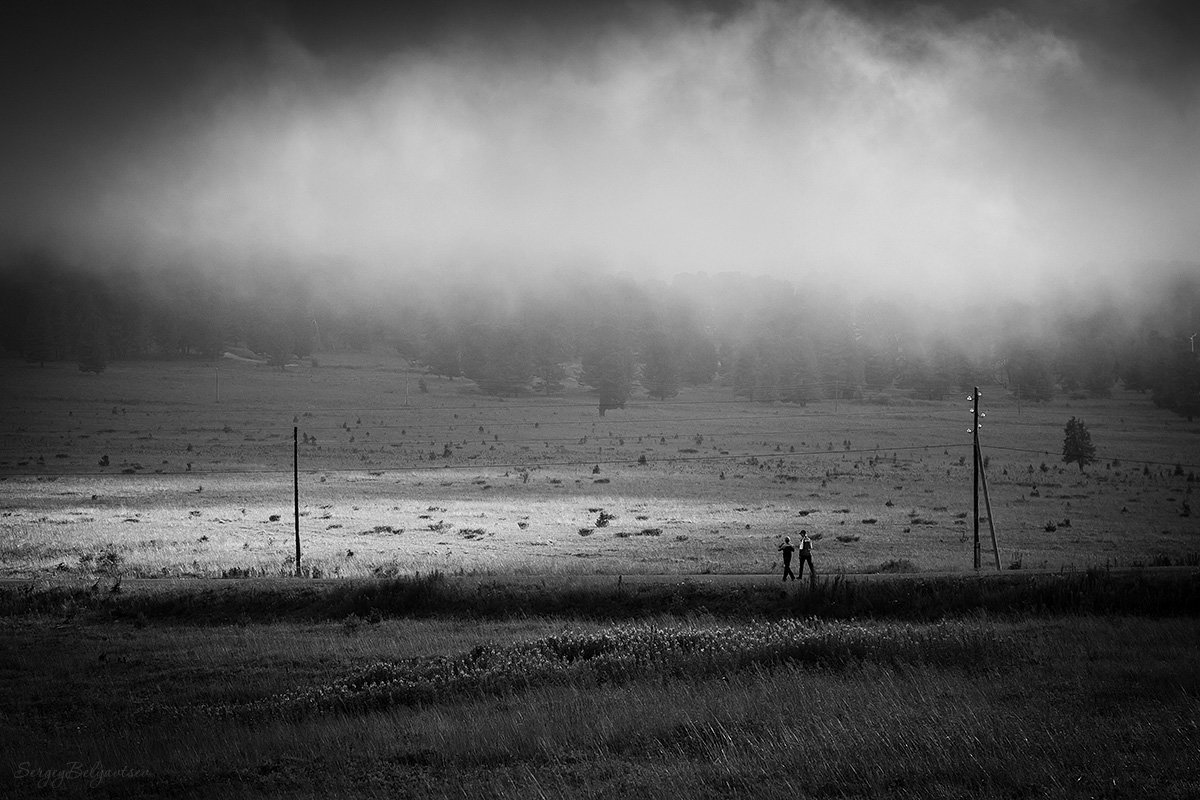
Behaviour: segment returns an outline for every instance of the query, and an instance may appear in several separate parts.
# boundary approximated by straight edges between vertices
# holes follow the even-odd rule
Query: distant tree
[[[600,416],[604,416],[608,409],[623,408],[631,393],[634,371],[634,358],[632,349],[626,337],[611,326],[601,326],[595,332],[583,357],[581,383],[597,389],[599,396],[598,404]]]
[[[914,360],[908,367],[905,377],[901,382],[902,386],[913,388],[920,399],[931,400],[942,400],[950,393],[951,389],[952,378],[943,362],[933,359],[922,359]]]
[[[107,317],[109,326],[113,359],[127,359],[146,355],[151,349],[152,341],[150,331],[149,317],[136,302],[127,298],[119,297]]]
[[[718,355],[710,326],[700,323],[698,311],[668,296],[651,295],[652,299],[659,299],[666,308],[660,307],[657,313],[651,312],[649,318],[642,320],[648,330],[643,339],[642,356],[645,364],[648,348],[659,337],[663,337],[670,343],[669,353],[680,384],[696,386],[710,383],[718,368]]]
[[[688,338],[683,346],[681,370],[681,380],[692,387],[709,383],[717,371],[719,363],[717,349],[712,340],[707,336],[700,334]]]
[[[176,357],[181,351],[181,334],[180,315],[173,309],[165,305],[154,308],[150,325],[150,336],[153,351],[166,357]],[[248,331],[246,337],[248,346],[257,351],[257,347],[255,342],[250,341],[253,333]]]
[[[893,348],[889,349],[890,343],[883,343],[878,346],[867,350],[865,355],[864,374],[864,381],[867,385],[877,387],[891,386],[900,375],[899,358]]]
[[[820,373],[819,361],[814,349],[805,342],[794,342],[787,347],[774,359],[779,387],[779,397],[782,401],[803,405],[821,399],[823,393],[817,383]],[[835,380],[834,391],[842,391],[842,396],[846,396],[852,390],[850,384]]]
[[[282,368],[294,354],[292,342],[285,320],[277,309],[270,309],[263,312],[262,316],[254,320],[246,334],[246,343],[248,348],[259,354],[265,354],[270,365]],[[177,341],[178,352],[183,353],[189,348],[182,336]]]
[[[772,336],[761,336],[752,343],[741,346],[735,351],[732,373],[734,395],[747,397],[756,402],[790,402],[804,404],[821,396],[818,386],[819,376],[819,364],[815,353],[809,342]]]
[[[754,391],[755,377],[758,368],[756,355],[750,347],[743,346],[736,349],[731,356],[732,366],[730,373],[730,379],[735,397],[752,397]]]
[[[458,334],[453,328],[435,321],[427,327],[420,351],[420,361],[430,369],[434,374],[452,378],[462,375],[462,350]]]
[[[1095,459],[1095,448],[1091,440],[1090,434],[1084,422],[1073,417],[1066,423],[1063,450],[1063,463],[1078,463],[1081,471]]]
[[[1200,412],[1200,358],[1189,350],[1179,350],[1167,357],[1161,360],[1155,374],[1152,378],[1152,397],[1154,404],[1185,417],[1191,422]]]
[[[98,374],[104,371],[107,367],[109,358],[108,333],[102,317],[93,307],[81,323],[76,351],[78,355],[78,366],[80,371]]]
[[[142,274],[131,268],[121,268],[113,271],[105,282],[104,288],[107,299],[104,309],[104,314],[109,333],[110,354],[113,360],[142,357],[152,352],[153,344],[151,333],[151,301],[147,296],[148,292],[147,281]]]
[[[788,355],[776,341],[760,338],[753,343],[739,348],[735,356],[733,375],[734,393],[738,396],[744,396],[755,402],[774,402],[780,400],[784,391],[790,388]]]
[[[563,381],[567,374],[563,363],[568,357],[567,347],[561,334],[556,332],[550,325],[544,324],[535,327],[529,335],[529,349],[533,376],[542,392],[549,395],[561,392],[563,388]]]
[[[547,396],[562,392],[564,387],[563,382],[567,375],[566,369],[561,362],[553,361],[546,359],[538,359],[533,363],[533,375],[538,384],[537,388]]]
[[[819,381],[825,386],[833,388],[842,397],[860,396],[862,386],[866,378],[866,355],[857,327],[844,320],[830,320],[821,328],[812,333],[816,339],[817,361],[820,371]]]
[[[1056,366],[1059,384],[1068,392],[1084,390],[1092,396],[1107,397],[1119,376],[1118,343],[1124,336],[1124,315],[1111,305],[1106,304],[1095,310],[1080,314],[1069,314],[1059,321]]]
[[[1150,330],[1135,338],[1131,338],[1123,343],[1119,357],[1118,376],[1126,389],[1143,393],[1153,388],[1155,376],[1163,360],[1161,356],[1166,350],[1162,337],[1156,331]]]
[[[370,318],[364,316],[346,315],[342,320],[340,327],[345,345],[351,350],[357,352],[366,352],[371,348],[373,340],[373,332]]]
[[[1086,347],[1074,342],[1069,348],[1060,353],[1057,366],[1058,381],[1065,391],[1073,393],[1083,389],[1093,397],[1106,397],[1110,395],[1112,387],[1118,376],[1118,370],[1115,358],[1095,347]]]
[[[54,345],[54,338],[51,321],[47,315],[47,308],[34,308],[27,313],[21,332],[20,346],[25,361],[40,366],[44,366],[45,362],[55,358]]]
[[[1053,371],[1049,359],[1034,347],[1025,347],[1014,350],[1009,354],[1006,366],[1010,388],[1026,401],[1048,401],[1053,397],[1055,382]]]
[[[463,337],[462,360],[462,371],[464,376],[474,381],[485,394],[515,396],[529,387],[534,372],[529,349],[522,331],[514,326],[475,326]]]
[[[677,350],[664,334],[657,333],[651,335],[643,351],[643,364],[641,380],[643,386],[651,397],[661,401],[677,395],[680,387],[680,374],[678,354]]]
[[[1109,369],[1099,368],[1090,370],[1085,377],[1083,385],[1092,397],[1110,397],[1116,378],[1115,367]]]
[[[959,391],[968,392],[977,384],[989,382],[982,379],[986,370],[978,363],[974,363],[959,344],[949,338],[941,338],[934,341],[928,349],[929,358],[928,363],[930,377],[937,386],[933,387],[935,391],[945,395]]]
[[[226,319],[229,303],[224,300],[217,286],[197,281],[186,285],[186,302],[181,304],[176,300],[175,319],[172,326],[172,345],[180,356],[187,357],[198,355],[208,358],[218,358],[224,350]],[[250,328],[261,339],[280,342],[278,349],[289,355],[295,354],[306,355],[312,351],[302,353],[294,340],[289,313],[279,306],[259,303],[259,310]],[[272,330],[265,333],[257,330],[265,325]]]

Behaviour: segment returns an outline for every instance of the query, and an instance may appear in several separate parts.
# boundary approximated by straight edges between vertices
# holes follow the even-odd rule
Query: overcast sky
[[[799,278],[814,274],[882,288],[1030,291],[1049,281],[1126,274],[1158,261],[1200,262],[1200,16],[1186,3],[1098,2],[907,4],[858,2],[433,4],[421,12],[408,3],[172,2],[37,2],[6,20],[0,199],[0,248],[37,248],[77,262],[164,265],[346,264],[372,270],[586,266],[644,275],[735,270]]]

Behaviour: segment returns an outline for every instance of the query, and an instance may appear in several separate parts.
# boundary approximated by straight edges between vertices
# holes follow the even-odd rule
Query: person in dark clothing
[[[812,560],[812,542],[808,535],[806,530],[802,530],[799,551],[799,559],[798,574],[802,579],[804,572],[804,566],[806,562],[810,569],[810,580],[815,580],[815,567]]]
[[[796,548],[790,541],[790,537],[785,537],[783,543],[779,545],[778,549],[783,555],[783,564],[784,568],[783,581],[790,579],[794,581],[796,577],[791,568],[791,562],[793,554]]]

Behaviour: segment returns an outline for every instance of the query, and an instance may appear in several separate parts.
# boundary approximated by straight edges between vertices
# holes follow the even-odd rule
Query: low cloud
[[[18,217],[20,238],[40,237],[76,258],[120,258],[156,263],[345,263],[388,273],[449,267],[500,270],[582,264],[641,274],[736,270],[797,278],[812,275],[890,290],[918,290],[956,299],[972,289],[1026,291],[1055,281],[1123,275],[1150,262],[1194,259],[1200,242],[1200,103],[1196,85],[1163,86],[1107,58],[1093,39],[1000,10],[963,20],[928,11],[883,16],[824,3],[761,3],[725,15],[660,9],[563,41],[505,30],[493,40],[454,36],[368,55],[312,49],[284,24],[271,25],[254,53],[211,65],[161,117],[143,115],[133,133],[108,138],[85,176],[49,176],[42,185],[66,196],[35,198]]]

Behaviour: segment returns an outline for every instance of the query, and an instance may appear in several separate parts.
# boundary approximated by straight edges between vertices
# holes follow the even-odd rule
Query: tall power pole
[[[972,434],[973,438],[973,501],[974,521],[973,558],[974,569],[978,571],[981,567],[979,502],[980,468],[979,426],[980,410],[980,392],[976,385],[972,398],[973,402],[972,412],[973,416]]]
[[[295,547],[295,568],[297,577],[301,577],[301,555],[298,476],[298,427],[294,427],[293,432],[293,479],[294,501]]]

